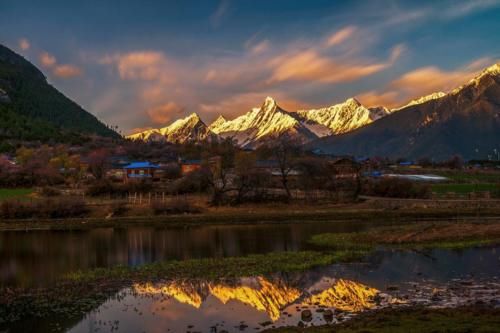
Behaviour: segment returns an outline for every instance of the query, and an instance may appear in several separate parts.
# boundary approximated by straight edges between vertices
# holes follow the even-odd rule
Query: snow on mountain
[[[214,130],[212,129],[216,129],[224,124],[227,120],[221,115],[218,115],[220,116],[207,127],[212,131]]]
[[[223,122],[218,125],[211,128],[213,132],[224,138],[231,137],[241,146],[254,145],[256,142],[281,135],[288,135],[296,137],[304,141],[308,141],[317,137],[312,132],[290,113],[280,108],[272,97],[267,97],[260,108],[254,108],[245,114],[234,119]]]
[[[221,115],[207,127],[195,113],[186,118],[178,120],[166,127],[159,129],[153,129],[129,136],[129,138],[150,141],[184,142],[194,140],[203,140],[211,134],[216,135],[221,138],[232,138],[239,146],[255,146],[270,139],[283,135],[293,137],[303,142],[307,142],[317,138],[335,134],[345,133],[370,123],[390,113],[385,107],[367,109],[355,99],[351,98],[342,103],[325,108],[308,110],[300,110],[296,112],[289,112],[281,108],[272,97],[267,97],[261,106],[252,109],[248,112],[232,120],[227,120]]]
[[[372,122],[387,114],[387,110],[378,108],[368,109],[361,104],[360,102],[353,98],[349,98],[345,102],[324,108],[308,110],[300,110],[295,113],[303,120],[304,124],[315,127],[316,131],[310,128],[319,138],[327,135],[346,133]],[[320,131],[317,129],[323,129]]]
[[[175,143],[183,143],[191,141],[202,141],[208,139],[210,139],[213,134],[196,113],[195,112],[185,118],[179,119],[168,126],[158,129],[153,129],[127,136],[127,138],[134,140],[155,141],[163,141]]]
[[[375,121],[384,117],[390,114],[391,114],[391,110],[383,106],[380,106],[376,107],[371,107],[367,109],[370,111],[372,120]]]
[[[453,94],[457,94],[466,87],[473,86],[477,87],[481,82],[481,81],[487,77],[489,77],[500,76],[500,62],[498,62],[489,67],[485,69],[477,76],[472,79],[467,83],[455,89],[450,93]]]
[[[443,97],[447,94],[446,93],[439,91],[441,92],[435,92],[425,96],[423,96],[414,100],[412,100],[406,104],[400,107],[392,109],[391,112],[395,112],[410,106],[421,104],[426,102],[432,100],[438,99]]]

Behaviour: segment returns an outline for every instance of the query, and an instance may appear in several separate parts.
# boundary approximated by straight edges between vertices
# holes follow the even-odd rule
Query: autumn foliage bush
[[[40,218],[63,218],[82,217],[87,216],[90,210],[82,199],[68,198],[60,199],[46,199],[29,202],[13,200],[7,200],[2,202],[0,206],[0,217],[6,219]]]
[[[149,192],[153,190],[153,186],[151,182],[145,181],[130,181],[126,183],[114,183],[109,180],[97,180],[90,184],[86,190],[86,194],[94,197],[108,195],[119,197],[125,196],[129,193],[145,193]]]

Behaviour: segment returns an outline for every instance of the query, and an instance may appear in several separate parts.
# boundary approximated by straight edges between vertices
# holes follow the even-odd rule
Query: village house
[[[133,179],[155,179],[155,173],[159,166],[146,161],[144,162],[133,162],[127,165],[123,168],[125,172],[125,181]]]
[[[334,158],[329,160],[330,165],[332,166],[336,176],[336,178],[345,179],[354,179],[359,178],[360,164],[352,158],[348,157],[340,157]]]
[[[202,166],[202,161],[200,160],[180,160],[181,172],[182,176],[184,176],[195,171],[201,170]]]

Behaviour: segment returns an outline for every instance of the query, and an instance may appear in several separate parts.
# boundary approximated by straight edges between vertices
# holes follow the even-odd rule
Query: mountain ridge
[[[457,154],[468,157],[476,157],[471,151],[494,149],[494,145],[500,142],[500,128],[496,130],[500,109],[500,65],[495,63],[463,85],[447,93],[440,91],[413,99],[397,108],[389,109],[383,106],[367,108],[354,98],[327,107],[307,110],[288,111],[281,108],[273,98],[268,96],[261,105],[231,120],[220,116],[208,126],[204,125],[204,131],[213,138],[232,139],[241,147],[255,147],[281,136],[291,136],[312,148],[320,148],[324,151],[340,155],[409,157],[432,156],[442,157]],[[166,141],[171,141],[165,134],[158,130],[149,130],[159,135]],[[462,136],[466,132],[473,139],[467,140]],[[198,136],[188,135],[189,140],[196,140]],[[141,138],[140,133],[128,138]]]
[[[499,148],[500,144],[500,67],[498,62],[482,71],[478,76],[447,94],[439,98],[431,99],[423,103],[409,106],[371,124],[346,134],[324,138],[310,144],[310,147],[319,148],[329,153],[354,155],[359,156],[377,156],[414,158],[425,157],[430,157],[442,159],[456,154],[468,159],[477,158],[485,158]]]

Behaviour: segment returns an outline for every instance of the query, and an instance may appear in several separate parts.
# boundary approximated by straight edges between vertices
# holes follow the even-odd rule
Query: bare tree
[[[108,151],[105,149],[98,149],[91,152],[88,156],[88,168],[90,173],[98,180],[103,179],[106,173],[108,165],[107,161],[108,157]]]
[[[301,147],[300,143],[287,136],[282,136],[277,139],[275,144],[271,147],[273,154],[277,161],[282,185],[286,193],[288,201],[291,199],[291,192],[289,187],[289,183],[290,175],[294,168],[294,164],[296,159],[301,153]]]

